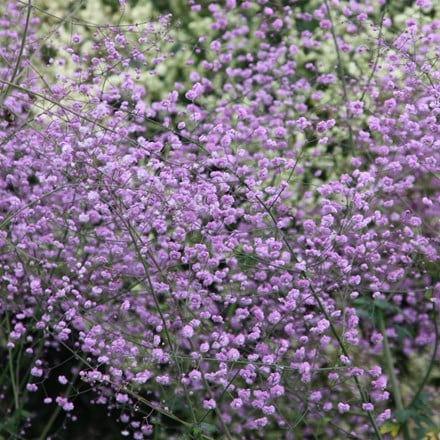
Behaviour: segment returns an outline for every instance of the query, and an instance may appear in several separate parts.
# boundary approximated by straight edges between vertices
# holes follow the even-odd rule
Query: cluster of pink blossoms
[[[156,25],[104,28],[88,54],[79,35],[73,35],[71,45],[54,55],[55,63],[63,64],[63,56],[76,67],[70,76],[59,73],[51,83],[32,69],[34,59],[41,56],[37,12],[18,2],[7,3],[0,33],[0,315],[2,320],[1,353],[15,367],[14,381],[2,383],[1,418],[12,417],[28,405],[45,404],[50,412],[59,407],[75,422],[77,403],[87,391],[93,403],[118,411],[125,435],[146,439],[158,429],[166,439],[185,431],[197,438],[275,438],[382,438],[381,427],[386,420],[396,421],[394,413],[419,402],[417,389],[403,398],[398,385],[407,372],[402,366],[414,356],[428,356],[437,349],[440,282],[438,267],[440,199],[439,72],[432,57],[439,57],[439,20],[418,27],[417,21],[408,21],[402,33],[389,40],[383,30],[392,26],[374,1],[323,0],[296,7],[295,2],[237,1],[220,2],[190,2],[191,13],[209,17],[213,40],[200,35],[183,71],[186,77],[153,103],[142,81],[142,72],[158,75],[157,68],[174,54],[160,54],[161,39],[168,38],[169,16]],[[19,417],[22,436],[39,426],[32,411]],[[356,45],[356,37],[375,31],[376,38],[368,49]],[[369,68],[353,77],[347,61]],[[431,390],[428,377],[423,390]]]

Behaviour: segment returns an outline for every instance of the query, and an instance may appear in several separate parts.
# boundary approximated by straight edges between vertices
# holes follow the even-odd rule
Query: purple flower
[[[343,414],[344,413],[349,411],[350,409],[350,405],[342,402],[339,402],[338,405],[338,409],[339,413]]]

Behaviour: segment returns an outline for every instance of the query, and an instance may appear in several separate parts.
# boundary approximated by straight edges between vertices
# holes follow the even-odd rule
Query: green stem
[[[50,418],[46,424],[44,429],[39,438],[39,440],[45,440],[49,431],[57,418],[61,410],[61,407],[58,405],[54,410],[52,413]]]
[[[220,409],[216,406],[214,410],[215,414],[216,413],[220,423],[223,429],[225,437],[229,440],[232,440],[232,437],[226,424],[222,417]],[[211,398],[213,398],[214,397],[210,386],[208,382],[202,369],[200,369],[202,380]]]
[[[435,364],[438,350],[440,337],[439,332],[437,320],[437,314],[436,316],[437,311],[435,306],[435,302],[433,302],[433,319],[435,336],[433,352],[430,361],[428,368],[420,384],[416,393],[412,399],[408,407],[412,407],[415,404],[427,383],[429,379],[430,375]]]
[[[14,398],[14,402],[15,410],[18,411],[20,410],[20,406],[18,390],[15,372],[14,368],[13,353],[13,349],[8,346],[8,364],[10,376],[12,390]],[[8,336],[11,332],[9,320],[9,315],[7,312],[6,321],[7,330]]]
[[[390,378],[393,396],[395,402],[396,408],[399,412],[403,412],[405,409],[400,391],[399,384],[394,368],[394,361],[388,339],[385,326],[384,318],[382,310],[379,310],[378,315],[378,319],[379,329],[383,337],[383,345],[385,358],[385,362],[388,372],[389,378]],[[402,427],[403,435],[405,440],[410,440],[410,436],[408,428],[406,421],[404,421],[401,426]]]

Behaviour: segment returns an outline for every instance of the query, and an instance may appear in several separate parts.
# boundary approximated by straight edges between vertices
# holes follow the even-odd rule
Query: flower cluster
[[[432,60],[438,56],[440,21],[429,18],[429,2],[418,2],[420,21],[408,20],[398,35],[380,2],[331,0],[305,2],[229,1],[209,3],[189,1],[190,17],[203,16],[209,28],[199,37],[182,70],[185,78],[163,93],[161,100],[152,99],[142,75],[160,76],[173,53],[162,53],[161,42],[173,44],[170,15],[153,24],[98,28],[91,43],[72,33],[71,44],[54,52],[46,72],[34,69],[34,58],[44,58],[39,45],[37,9],[13,1],[4,6],[3,28],[0,32],[0,262],[2,345],[11,378],[1,395],[10,405],[1,415],[15,421],[1,428],[44,436],[53,431],[55,419],[42,427],[32,414],[25,419],[23,407],[43,404],[53,412],[61,411],[74,423],[81,395],[87,391],[93,404],[106,406],[124,426],[123,434],[140,440],[154,434],[171,438],[184,431],[197,438],[287,438],[382,438],[384,423],[408,409],[415,413],[421,392],[430,389],[429,372],[419,391],[403,393],[400,384],[412,357],[437,355],[438,336],[440,195],[439,86],[440,72]],[[398,427],[407,439],[410,434],[408,421],[400,416]],[[68,64],[71,71],[55,71]]]

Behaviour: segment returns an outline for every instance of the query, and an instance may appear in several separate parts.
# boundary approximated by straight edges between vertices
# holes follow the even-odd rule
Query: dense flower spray
[[[88,40],[73,32],[67,46],[43,51],[37,25],[43,14],[29,4],[11,2],[4,6],[0,69],[0,202],[1,348],[8,380],[4,382],[1,407],[4,432],[47,438],[62,411],[74,424],[81,395],[89,393],[94,404],[103,405],[124,425],[122,433],[139,440],[155,434],[167,439],[185,432],[192,438],[382,438],[390,428],[408,439],[431,428],[420,415],[430,406],[430,373],[438,355],[440,167],[438,62],[440,22],[429,15],[429,2],[415,2],[420,19],[406,21],[400,34],[393,30],[384,2],[329,1],[281,2],[227,0],[223,2],[189,2],[190,17],[205,17],[205,28],[186,53],[180,79],[157,99],[147,85],[147,76],[160,77],[177,52],[173,47],[188,44],[173,37],[171,15],[143,25],[97,27]],[[424,370],[409,390],[402,385],[416,357],[425,357]],[[44,404],[54,416],[43,427],[25,407]]]

